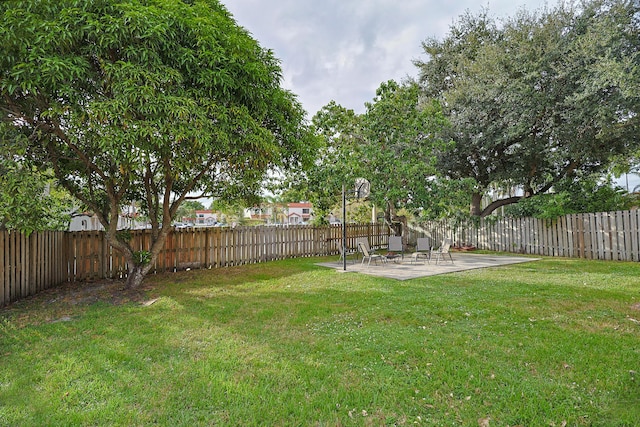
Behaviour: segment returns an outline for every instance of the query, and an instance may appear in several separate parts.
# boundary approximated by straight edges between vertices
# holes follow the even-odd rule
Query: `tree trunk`
[[[126,282],[126,287],[129,289],[136,289],[140,287],[143,281],[146,274],[149,270],[149,265],[134,265],[133,268],[129,268],[129,270]]]
[[[144,279],[155,263],[160,253],[164,246],[167,236],[170,232],[170,228],[164,225],[157,233],[157,237],[152,239],[151,246],[148,254],[148,258],[141,264],[135,262],[133,256],[126,260],[129,266],[129,270],[126,285],[127,288],[131,289],[135,289],[139,287]]]
[[[472,195],[470,209],[470,215],[473,216],[480,216],[482,212],[481,205],[482,198],[482,194],[478,192],[474,192]]]
[[[387,203],[387,207],[385,210],[385,216],[384,214],[385,222],[394,236],[402,236],[406,233],[403,232],[406,227],[406,217],[396,215],[395,208],[391,203]]]
[[[132,250],[131,246],[127,243],[121,242],[114,238],[115,241],[110,243],[113,247],[121,252],[125,257],[126,262],[128,266],[128,273],[126,283],[127,289],[135,289],[141,286],[144,279],[155,263],[163,247],[170,229],[169,227],[164,227],[158,231],[155,239],[152,234],[150,249],[147,257],[143,260],[136,258],[136,252]]]
[[[384,220],[387,225],[394,236],[402,236],[403,232],[402,226],[402,222],[398,222],[399,217],[396,215],[396,211],[391,203],[387,203],[387,207],[384,212]]]

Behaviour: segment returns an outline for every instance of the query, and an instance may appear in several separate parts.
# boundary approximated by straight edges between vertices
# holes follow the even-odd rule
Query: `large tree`
[[[204,196],[226,199],[250,198],[258,192],[265,173],[271,168],[286,167],[303,159],[306,152],[304,112],[292,93],[282,89],[279,61],[237,24],[227,10],[216,0],[170,0],[30,1],[8,0],[0,3],[0,119],[5,131],[24,144],[26,157],[54,171],[59,183],[94,212],[105,228],[109,243],[124,254],[129,266],[127,285],[136,288],[150,269],[171,228],[171,221],[183,200]],[[124,233],[116,232],[121,206],[139,200],[152,225],[149,250],[136,252]]]
[[[400,207],[415,210],[430,202],[429,186],[434,173],[434,152],[443,148],[442,142],[436,135],[446,124],[439,104],[431,100],[426,101],[421,98],[419,86],[413,82],[398,83],[394,81],[381,83],[373,100],[366,104],[366,113],[360,115],[333,102],[322,108],[313,118],[314,131],[322,143],[313,168],[298,176],[299,187],[305,187],[316,208],[320,206],[324,212],[339,201],[342,185],[346,185],[348,190],[353,189],[357,178],[364,178],[370,182],[370,201],[384,210],[386,223],[398,234],[402,233],[403,218],[397,216],[396,212]]]
[[[445,145],[437,135],[447,126],[438,101],[422,99],[419,86],[414,81],[400,84],[392,80],[380,85],[372,102],[366,104],[367,110],[363,117],[363,142],[357,146],[358,162],[356,166],[360,174],[371,182],[371,199],[376,205],[384,208],[385,221],[397,235],[401,235],[403,231],[401,224],[406,224],[406,219],[396,215],[397,209],[404,208],[415,211],[422,206],[431,202],[429,192],[433,177],[436,173],[434,152],[443,150]]]
[[[456,142],[453,148],[440,153],[439,168],[452,178],[470,178],[476,181],[471,203],[471,214],[485,216],[500,206],[550,190],[562,179],[580,174],[585,175],[604,170],[616,155],[627,153],[639,144],[638,89],[639,83],[640,5],[634,0],[592,0],[577,6],[561,4],[556,9],[533,12],[522,11],[501,26],[484,11],[477,16],[464,15],[443,41],[432,39],[422,44],[429,60],[418,63],[421,81],[426,94],[441,100],[452,125],[447,134]],[[503,183],[519,186],[524,194],[495,201],[482,209],[480,200],[491,186]]]
[[[327,218],[332,209],[340,203],[342,186],[347,185],[349,189],[353,188],[354,181],[360,172],[357,166],[359,162],[356,153],[357,147],[363,142],[362,127],[362,116],[357,114],[352,110],[339,105],[335,101],[331,101],[314,115],[312,119],[312,128],[314,136],[315,155],[314,162],[305,169],[291,170],[284,181],[278,180],[277,184],[273,186],[273,191],[281,194],[283,201],[308,200],[312,202],[314,207],[314,222],[323,224],[328,222]]]

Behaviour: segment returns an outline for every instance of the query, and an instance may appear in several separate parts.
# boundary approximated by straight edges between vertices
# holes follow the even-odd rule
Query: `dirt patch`
[[[76,316],[83,312],[86,307],[98,303],[102,303],[116,306],[130,303],[143,304],[149,299],[148,293],[152,288],[144,285],[140,288],[135,290],[127,289],[123,280],[102,280],[101,281],[87,282],[65,283],[55,287],[42,291],[35,295],[16,302],[4,308],[0,308],[0,317],[12,318],[17,321],[17,325],[22,326],[29,324],[39,324],[45,322],[63,322],[70,321]]]
[[[92,304],[98,302],[102,302],[114,305],[120,305],[131,302],[142,302],[145,298],[145,288],[133,290],[127,289],[124,282],[119,280],[103,280],[96,282],[81,282],[64,284],[47,290],[36,296],[35,298],[44,300],[43,303],[48,304],[59,303],[71,305],[81,305]]]
[[[631,306],[632,309],[640,311],[640,302],[638,303],[637,303]]]

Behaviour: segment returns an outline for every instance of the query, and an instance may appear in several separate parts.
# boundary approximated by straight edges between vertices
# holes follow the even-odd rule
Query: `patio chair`
[[[389,238],[388,249],[389,252],[400,253],[400,256],[402,260],[404,257],[404,250],[401,236],[390,236]]]
[[[370,245],[367,237],[357,237],[355,241],[356,241],[356,251],[360,253],[358,246],[360,244],[364,245],[368,252],[373,254],[377,252],[374,248],[373,250]]]
[[[340,256],[339,261],[343,261],[346,255],[346,258],[348,261],[349,257],[349,256],[354,255],[352,261],[354,264],[357,260],[358,254],[358,249],[356,248],[351,248],[347,247],[346,250],[346,254],[345,256],[343,245],[342,247],[342,243],[339,248],[340,254]]]
[[[411,263],[418,261],[419,258],[425,259],[430,263],[431,255],[431,238],[424,237],[417,239],[416,251],[412,254],[411,259]]]
[[[357,237],[356,240],[356,245],[359,247],[360,244],[364,245],[368,251],[368,252],[372,253],[373,252],[370,247],[369,242],[367,237]]]
[[[378,259],[384,263],[388,262],[387,261],[387,257],[383,255],[372,253],[370,252],[366,246],[366,245],[361,242],[358,242],[358,244],[359,248],[363,255],[362,263],[363,265],[366,259],[368,262],[368,266],[370,266],[371,261],[374,260],[374,263],[377,264]]]
[[[453,260],[450,252],[450,248],[452,244],[451,239],[444,239],[440,247],[434,250],[431,250],[430,254],[430,258],[436,257],[435,262],[437,265],[439,260],[443,259],[444,255],[448,255],[453,265]]]

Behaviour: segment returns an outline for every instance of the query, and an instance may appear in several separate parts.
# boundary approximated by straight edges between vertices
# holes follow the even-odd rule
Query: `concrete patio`
[[[346,271],[343,270],[343,263],[341,259],[334,262],[321,263],[317,265],[334,268],[340,272],[355,272],[400,280],[407,280],[422,277],[483,268],[535,261],[539,258],[485,254],[481,254],[461,252],[455,252],[451,254],[454,260],[453,265],[449,259],[442,260],[436,264],[433,260],[429,263],[420,261],[412,263],[410,254],[401,259],[390,260],[386,263],[380,262],[376,264],[367,265],[367,263],[361,264],[361,260],[348,259]]]

